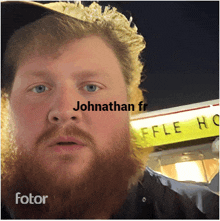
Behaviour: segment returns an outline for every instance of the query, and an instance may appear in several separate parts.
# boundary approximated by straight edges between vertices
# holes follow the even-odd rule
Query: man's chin
[[[139,164],[132,158],[128,152],[128,147],[129,143],[121,142],[129,138],[117,141],[125,145],[111,144],[106,152],[100,152],[95,148],[89,148],[79,152],[81,154],[64,154],[58,155],[47,152],[39,151],[31,154],[26,152],[18,153],[14,156],[10,156],[4,161],[8,169],[6,170],[2,180],[2,198],[6,205],[14,211],[16,218],[42,218],[46,219],[49,218],[53,219],[58,218],[85,218],[90,219],[99,218],[99,215],[104,211],[109,215],[118,210],[126,198],[129,178],[136,173]],[[18,192],[27,196],[31,193],[33,195],[48,196],[46,205],[15,205],[15,194]],[[114,141],[118,140],[115,137]]]
[[[81,182],[82,179],[87,177],[96,162],[95,155],[89,148],[86,149],[81,151],[77,153],[67,153],[67,152],[55,154],[47,153],[46,155],[43,151],[43,153],[38,155],[38,157],[35,157],[35,165],[36,163],[38,168],[41,164],[41,166],[44,173],[49,177],[55,181],[56,179],[55,183],[59,183],[58,180],[63,183],[65,180],[65,183],[61,185],[67,186],[66,185],[71,182],[71,184]]]

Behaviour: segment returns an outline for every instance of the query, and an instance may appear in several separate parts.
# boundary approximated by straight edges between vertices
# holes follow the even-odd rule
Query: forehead
[[[48,68],[54,70],[55,72],[60,70],[65,67],[65,69],[74,68],[74,71],[77,72],[82,71],[87,69],[92,71],[94,69],[99,70],[108,70],[112,72],[121,72],[120,64],[114,52],[108,44],[101,37],[97,36],[89,36],[84,38],[72,41],[65,45],[59,48],[59,50],[54,54],[50,55],[42,54],[34,53],[29,57],[23,60],[18,67],[16,75],[22,75],[33,74],[33,72],[38,72],[38,70],[42,70]]]

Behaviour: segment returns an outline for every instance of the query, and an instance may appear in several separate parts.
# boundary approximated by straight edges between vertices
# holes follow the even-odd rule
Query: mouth
[[[73,145],[77,145],[77,143],[73,142],[58,142],[57,145],[62,146],[62,145],[65,146]]]
[[[52,150],[60,154],[72,153],[76,151],[84,148],[85,146],[85,142],[84,144],[81,140],[74,137],[62,136],[59,137],[54,139],[50,142],[49,146],[51,149]]]
[[[81,142],[82,141],[76,139],[72,137],[59,137],[58,139],[54,140],[51,144],[52,149],[56,152],[61,154],[64,153],[73,152],[82,149],[84,146],[85,148],[85,144]]]
[[[80,140],[73,137],[70,137],[63,136],[59,137],[55,139],[52,140],[49,144],[49,146],[58,146],[56,145],[61,146],[66,146],[77,145],[84,146],[85,144]]]
[[[58,142],[57,144],[53,146],[53,150],[56,152],[60,153],[64,153],[76,151],[81,149],[85,146],[81,145],[80,145],[74,142]]]

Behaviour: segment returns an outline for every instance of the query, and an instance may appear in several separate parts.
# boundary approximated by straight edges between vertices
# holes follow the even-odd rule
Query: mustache
[[[70,125],[70,124],[64,127],[54,126],[47,130],[43,132],[42,133],[38,138],[36,142],[36,146],[40,146],[44,144],[46,141],[46,144],[49,140],[59,138],[57,137],[64,136],[73,137],[82,141],[85,145],[94,146],[95,146],[95,142],[92,136],[87,132],[86,132],[79,128],[74,125]]]

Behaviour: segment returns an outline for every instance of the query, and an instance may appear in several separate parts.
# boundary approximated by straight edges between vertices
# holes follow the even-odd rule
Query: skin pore
[[[128,104],[126,87],[119,63],[112,49],[99,36],[90,36],[85,38],[73,41],[59,49],[59,56],[41,56],[36,53],[22,61],[17,69],[10,99],[11,119],[17,152],[14,157],[9,158],[6,162],[12,169],[8,171],[8,176],[2,179],[3,200],[14,212],[16,217],[23,218],[108,218],[120,208],[126,197],[129,178],[137,172],[138,164],[131,156],[128,111],[72,111],[79,100],[82,104],[88,102],[102,104],[115,101],[120,104]],[[45,206],[37,205],[14,205],[14,194],[19,191],[25,195],[31,194],[48,195],[48,202]],[[77,148],[60,148],[56,143],[58,139],[75,138],[79,144]]]

